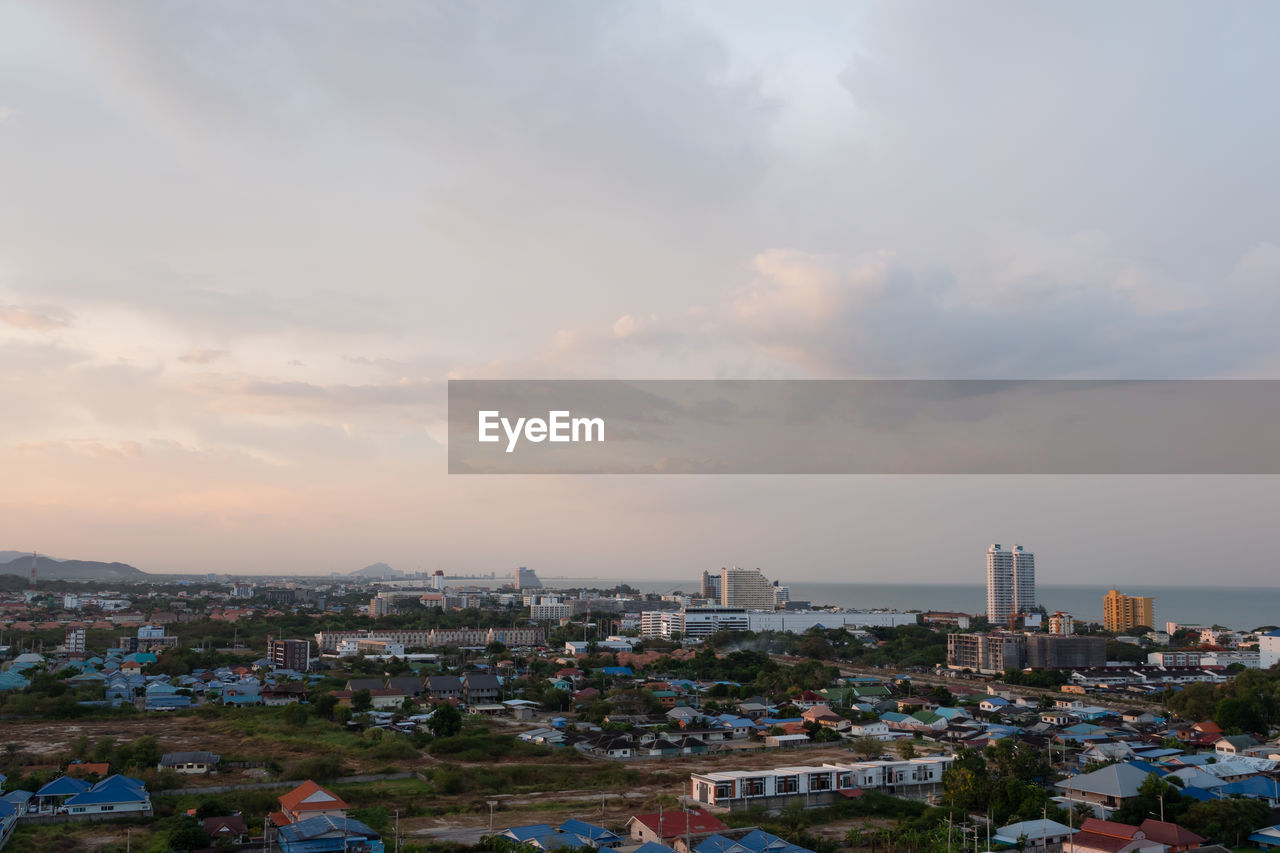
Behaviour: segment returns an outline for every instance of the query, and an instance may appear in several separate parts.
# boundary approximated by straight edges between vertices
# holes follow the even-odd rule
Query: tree
[[[1215,839],[1232,846],[1238,846],[1254,831],[1270,822],[1270,810],[1265,801],[1253,799],[1226,799],[1193,803],[1180,820],[1180,824],[1200,835]]]
[[[858,756],[869,759],[873,758],[881,754],[883,750],[883,743],[878,739],[869,735],[864,735],[856,738],[852,741],[851,746],[852,751]]]
[[[351,698],[351,707],[354,712],[358,713],[368,711],[372,709],[372,701],[371,692],[367,689],[361,689],[354,692]]]
[[[944,801],[949,805],[967,810],[980,810],[985,808],[990,792],[990,783],[984,758],[979,751],[971,748],[962,747],[957,750],[955,759],[944,772],[943,779]]]
[[[328,718],[332,718],[335,706],[337,705],[337,699],[331,694],[325,693],[320,695],[315,699],[314,704],[317,714]]]
[[[140,767],[148,768],[157,766],[162,758],[162,752],[157,739],[154,735],[145,735],[134,740],[131,744],[133,762]]]
[[[916,750],[912,741],[906,739],[902,739],[895,742],[894,749],[902,760],[909,760],[916,757]]]
[[[207,847],[210,839],[199,824],[194,819],[183,817],[170,832],[168,838],[168,849],[176,851],[191,851]]]
[[[448,737],[458,734],[462,727],[462,715],[454,705],[446,702],[437,706],[427,723],[429,730],[437,737]]]
[[[282,712],[282,717],[286,724],[294,728],[302,728],[306,725],[308,718],[308,712],[305,706],[297,703],[293,703],[285,706]]]
[[[111,736],[102,736],[97,739],[94,744],[91,757],[93,762],[98,763],[109,763],[113,760],[116,744],[115,738]]]

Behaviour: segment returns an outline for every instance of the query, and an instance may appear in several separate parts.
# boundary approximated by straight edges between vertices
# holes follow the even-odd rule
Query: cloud
[[[228,354],[228,350],[218,349],[192,349],[177,358],[181,362],[191,364],[208,364],[225,358]]]
[[[67,317],[48,312],[44,312],[13,306],[0,306],[0,321],[19,329],[31,331],[46,332],[67,326],[70,321]]]

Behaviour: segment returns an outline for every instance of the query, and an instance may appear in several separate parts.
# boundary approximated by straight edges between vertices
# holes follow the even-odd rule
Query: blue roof
[[[633,853],[672,853],[672,849],[659,843],[650,841],[645,843],[635,850]]]
[[[1168,766],[1162,766],[1141,760],[1132,760],[1127,762],[1131,766],[1136,767],[1149,773],[1154,773],[1158,776],[1164,776],[1171,772]]]
[[[556,830],[547,824],[535,824],[508,828],[503,834],[508,835],[518,841],[523,841],[545,835],[554,834]]]
[[[16,810],[13,804],[6,800],[0,799],[0,819],[7,818],[16,814]]]
[[[1215,793],[1222,796],[1239,795],[1243,797],[1276,799],[1280,798],[1280,784],[1274,780],[1259,776],[1255,776],[1236,781],[1222,786],[1216,789]]]
[[[725,853],[732,848],[737,843],[730,839],[719,834],[715,834],[708,837],[694,847],[695,853]]]
[[[66,806],[73,806],[140,802],[148,799],[143,783],[136,779],[117,774],[103,780],[84,793],[79,794],[67,800]]]
[[[710,835],[694,848],[695,853],[812,853],[805,848],[800,847],[762,830],[756,829],[736,841],[719,834]]]
[[[621,839],[619,835],[601,826],[591,824],[575,819],[570,819],[561,824],[558,828],[561,832],[570,833],[588,841],[596,842],[603,840],[607,842]]]
[[[46,784],[36,792],[36,796],[64,796],[81,794],[92,788],[89,783],[77,778],[64,775]]]
[[[1180,794],[1182,798],[1188,798],[1199,801],[1207,801],[1217,799],[1212,792],[1206,789],[1194,786],[1188,786],[1180,790]]]
[[[610,666],[602,668],[602,672],[607,675],[627,675],[629,676],[634,674],[633,670],[627,666]]]
[[[333,846],[333,840],[347,838],[379,839],[380,835],[369,826],[356,819],[324,815],[310,818],[280,827],[278,833],[281,848],[288,853],[307,853],[311,851],[336,851],[342,848]]]

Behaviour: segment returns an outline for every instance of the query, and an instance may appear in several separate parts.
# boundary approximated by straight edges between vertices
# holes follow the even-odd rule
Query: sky
[[[1042,582],[1276,585],[1276,477],[594,477],[448,476],[445,448],[445,384],[449,378],[1280,378],[1280,111],[1273,109],[1280,8],[1270,3],[929,3],[601,2],[116,4],[0,1],[0,468],[0,548],[131,563],[147,571],[329,574],[384,560],[396,568],[501,573],[526,564],[544,575],[681,578],[734,563],[794,581],[982,582],[987,544],[1018,541],[1037,553]]]

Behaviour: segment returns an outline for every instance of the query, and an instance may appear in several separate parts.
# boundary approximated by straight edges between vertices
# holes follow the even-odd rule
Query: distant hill
[[[379,562],[367,566],[361,569],[350,572],[349,576],[355,577],[382,578],[403,577],[404,573],[394,569],[384,562]]]
[[[14,560],[24,558],[29,561],[31,556],[31,552],[24,552],[7,550],[5,551],[0,551],[0,564],[8,563]]]
[[[118,562],[108,563],[94,561],[64,560],[60,561],[40,555],[37,564],[38,580],[137,580],[147,578],[147,574],[132,566]],[[18,552],[21,556],[0,563],[0,574],[8,574],[17,575],[24,578],[29,576],[31,565],[31,555]],[[1,557],[16,552],[0,552]]]

